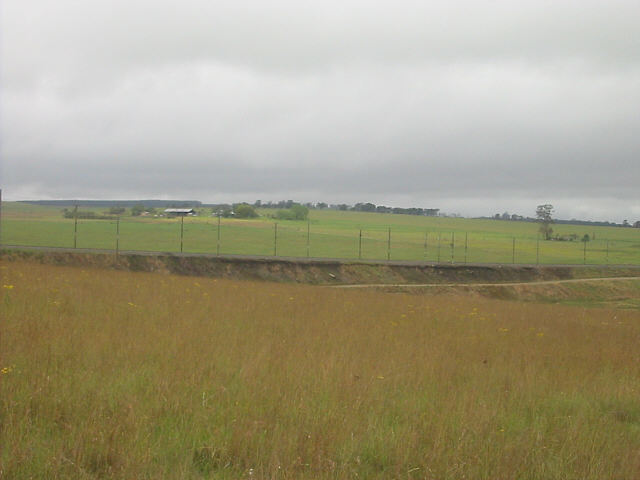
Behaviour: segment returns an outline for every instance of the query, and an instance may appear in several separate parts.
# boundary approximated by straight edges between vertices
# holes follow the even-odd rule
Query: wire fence
[[[640,265],[640,232],[624,232],[625,238],[606,239],[598,237],[583,241],[545,241],[535,235],[514,235],[492,232],[456,230],[448,231],[427,226],[422,230],[413,227],[372,225],[359,228],[352,225],[330,226],[310,222],[278,222],[262,220],[248,221],[198,217],[155,218],[117,217],[106,220],[71,218],[44,219],[23,215],[1,219],[0,243],[4,245],[110,250],[117,254],[122,251],[134,251],[287,257],[406,261],[459,264],[474,263],[520,264],[583,264],[606,265],[613,264]]]

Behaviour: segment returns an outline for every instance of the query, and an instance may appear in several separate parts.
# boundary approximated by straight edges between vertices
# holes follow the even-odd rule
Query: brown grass
[[[640,474],[640,313],[634,311],[531,304],[457,296],[427,296],[208,279],[45,266],[19,262],[2,265],[0,367],[0,478],[413,478],[570,479],[637,478]]]

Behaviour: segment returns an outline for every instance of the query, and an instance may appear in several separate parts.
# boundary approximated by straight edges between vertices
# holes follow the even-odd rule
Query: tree
[[[298,204],[293,204],[291,208],[278,210],[275,215],[275,218],[282,220],[306,220],[308,217],[309,209],[305,206]]]
[[[238,218],[254,218],[258,216],[254,208],[250,205],[245,203],[238,205],[234,208],[235,216]]]
[[[140,216],[143,211],[144,213],[145,209],[144,205],[138,204],[140,205],[135,205],[135,206],[131,208],[131,215],[134,216]]]
[[[309,208],[305,206],[298,204],[294,204],[290,209],[293,214],[293,216],[295,220],[306,220],[308,216],[309,210]]]
[[[109,214],[113,215],[117,215],[124,214],[126,210],[124,207],[111,207],[108,211]]]
[[[553,212],[553,205],[547,204],[538,205],[536,209],[536,214],[537,220],[540,224],[539,231],[543,236],[545,240],[550,240],[553,232],[551,225],[553,222],[552,216]]]
[[[228,206],[223,206],[219,211],[218,209],[217,215],[222,217],[225,218],[229,218],[235,215],[234,211],[231,207],[227,205]]]

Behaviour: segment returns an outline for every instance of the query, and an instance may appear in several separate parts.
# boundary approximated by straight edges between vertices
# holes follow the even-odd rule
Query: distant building
[[[190,208],[168,208],[164,210],[164,212],[168,216],[180,216],[195,215],[195,213],[194,209]]]

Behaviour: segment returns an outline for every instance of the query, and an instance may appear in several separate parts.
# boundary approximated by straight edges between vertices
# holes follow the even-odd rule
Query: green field
[[[59,207],[46,207],[13,202],[3,202],[1,241],[4,245],[67,247],[112,249],[135,250],[174,252],[209,253],[249,255],[266,255],[377,260],[381,259],[463,263],[576,264],[640,264],[640,230],[631,228],[567,225],[553,224],[554,232],[563,235],[576,234],[580,239],[587,233],[591,239],[586,245],[580,241],[538,241],[538,224],[526,222],[432,217],[323,210],[311,210],[308,222],[276,221],[268,217],[274,210],[261,210],[261,217],[252,220],[222,219],[218,229],[218,219],[210,215],[210,210],[204,209],[201,216],[185,218],[183,227],[180,218],[122,217],[119,224],[120,234],[117,241],[116,220],[78,220],[76,232],[73,219],[64,219]],[[105,209],[94,209],[99,214]]]

